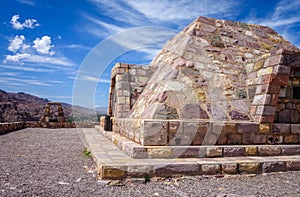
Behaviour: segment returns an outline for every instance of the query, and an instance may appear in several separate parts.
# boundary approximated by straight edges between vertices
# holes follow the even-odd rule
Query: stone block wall
[[[113,116],[117,118],[124,118],[128,116],[130,110],[135,102],[143,91],[148,81],[152,75],[154,71],[147,66],[136,65],[120,63],[117,63],[112,70],[111,79],[111,84],[109,97],[109,101],[108,114]]]
[[[296,55],[294,53],[293,57],[292,55],[286,56],[285,60],[286,62],[290,67],[289,67],[291,71],[286,85],[282,86],[281,87],[280,92],[278,97],[279,97],[276,108],[276,114],[275,112],[274,122],[281,123],[290,123],[294,124],[296,123],[300,123],[300,68],[300,54]]]
[[[300,50],[291,44],[269,27],[199,17],[184,30],[171,39],[156,58],[149,64],[149,74],[142,68],[126,64],[117,64],[112,73],[112,84],[110,92],[110,100],[109,115],[113,115],[113,130],[140,144],[157,146],[164,145],[176,145],[180,146],[208,144],[226,144],[230,145],[241,144],[266,144],[299,143],[298,125],[300,120]],[[134,88],[138,90],[138,98],[133,106],[131,102]],[[140,78],[146,75],[150,77],[141,83]],[[145,75],[137,74],[143,71]]]
[[[182,146],[217,145],[241,145],[264,144],[300,144],[300,124],[265,123],[243,122],[208,122],[188,120],[148,120],[125,118],[119,118],[114,123],[114,131],[128,138],[133,141],[146,146]]]
[[[252,71],[254,71],[248,75],[254,77],[253,80],[247,80],[249,85],[253,85],[256,89],[253,100],[251,108],[251,114],[255,122],[268,123],[273,123],[275,118],[276,107],[278,106],[278,101],[280,94],[286,87],[288,83],[291,69],[290,65],[285,64],[284,59],[285,53],[287,53],[282,50],[278,50],[275,54],[264,60],[262,60],[253,65]],[[256,71],[255,70],[260,67],[262,67]],[[254,85],[253,82],[253,81],[255,81]]]
[[[9,123],[0,123],[0,135],[3,134],[4,134],[14,131],[26,128],[26,126],[25,122],[11,122]]]

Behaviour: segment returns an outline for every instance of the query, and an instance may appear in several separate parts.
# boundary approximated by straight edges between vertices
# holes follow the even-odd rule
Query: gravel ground
[[[277,173],[261,175],[244,175],[226,176],[222,178],[214,176],[185,177],[174,179],[168,179],[154,178],[149,182],[145,184],[137,183],[126,183],[122,186],[112,186],[97,180],[94,163],[91,159],[84,156],[83,152],[85,147],[80,137],[80,130],[74,129],[25,129],[0,136],[0,196],[218,196],[222,197],[237,196],[300,196],[300,172],[295,172]]]

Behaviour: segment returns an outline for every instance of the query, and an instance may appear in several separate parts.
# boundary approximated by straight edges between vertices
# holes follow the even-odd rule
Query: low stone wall
[[[25,122],[12,122],[8,123],[0,123],[0,135],[3,134],[4,134],[14,131],[22,129],[24,129],[26,125]]]
[[[96,126],[94,125],[99,125],[99,122],[42,122],[26,122],[26,127],[31,128],[49,128],[53,129],[60,128],[93,128]]]
[[[193,145],[197,146],[202,145],[240,145],[263,144],[300,144],[300,124],[288,124],[282,123],[264,124],[240,122],[233,123],[221,122],[206,122],[187,120],[156,120],[134,119],[118,119],[114,118],[113,131],[127,137],[133,141],[146,146],[163,146],[167,145],[176,146],[184,146]]]

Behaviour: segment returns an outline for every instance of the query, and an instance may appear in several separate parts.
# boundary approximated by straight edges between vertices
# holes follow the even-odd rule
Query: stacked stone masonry
[[[53,129],[60,128],[93,128],[100,123],[96,122],[33,122],[29,121],[25,123],[27,129],[28,128],[49,128]]]
[[[10,123],[0,123],[0,135],[8,133],[14,131],[22,129],[24,129],[26,126],[25,122],[12,122]]]
[[[114,131],[122,135],[127,137],[131,140],[140,144],[147,146],[153,145],[154,146],[184,146],[193,145],[197,146],[202,145],[235,145],[266,144],[300,144],[300,124],[278,123],[263,123],[243,122],[235,123],[229,122],[225,123],[196,121],[168,120],[163,121],[159,120],[147,120],[125,119],[117,119],[119,120],[114,122]]]
[[[108,114],[113,116],[113,131],[119,133],[133,141],[143,145],[163,146],[168,145],[182,146],[189,145],[206,145],[217,144],[221,145],[254,144],[299,144],[300,120],[300,50],[291,44],[269,27],[215,19],[199,17],[185,29],[168,42],[157,57],[150,63],[149,67],[144,67],[125,64],[118,64],[113,68]],[[137,89],[138,95],[132,103],[131,99],[135,89]]]
[[[208,157],[206,158],[219,157],[227,157],[260,156],[271,156],[294,155],[300,155],[300,145],[298,144],[291,145],[281,144],[271,144],[267,145],[261,144],[253,145],[231,145],[233,144],[225,145],[197,145],[191,146],[187,145],[175,146],[177,145],[157,146],[143,146],[139,144],[135,143],[131,141],[127,138],[123,137],[119,134],[112,132],[108,132],[101,129],[98,129],[99,132],[110,140],[120,149],[126,153],[133,158],[137,159],[176,158],[201,158]]]
[[[123,118],[127,117],[132,106],[139,96],[144,89],[150,77],[152,76],[153,72],[150,68],[145,66],[128,64],[119,63],[115,65],[112,71],[111,78],[111,85],[109,95],[109,101],[108,114],[115,117]]]

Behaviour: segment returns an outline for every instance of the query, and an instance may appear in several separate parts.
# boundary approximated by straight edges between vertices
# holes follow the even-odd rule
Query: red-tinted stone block
[[[282,154],[287,155],[300,155],[300,150],[299,146],[284,146],[280,149],[282,149]]]
[[[201,171],[200,169],[200,165],[199,164],[191,163],[189,164],[185,163],[184,165],[180,164],[169,164],[169,165],[154,169],[154,174],[158,176],[164,176],[189,175],[199,175]]]
[[[278,94],[273,94],[272,97],[271,105],[277,106],[276,105],[278,104],[278,100],[279,96]]]
[[[218,139],[217,144],[219,145],[223,145],[227,144],[227,135],[225,134],[221,134]]]
[[[239,134],[236,134],[232,135],[228,135],[227,141],[229,145],[235,145],[242,144],[242,136]]]
[[[254,135],[253,139],[253,143],[256,144],[266,144],[266,135]]]
[[[290,124],[278,123],[274,123],[272,126],[272,133],[290,133],[291,131],[291,126]]]
[[[231,157],[244,156],[246,155],[245,148],[243,147],[224,147],[223,152],[224,150],[224,157]]]
[[[274,85],[282,85],[280,86],[284,85],[287,85],[289,79],[289,75],[277,74],[272,74],[271,80],[271,84]]]
[[[238,123],[237,126],[237,132],[240,133],[255,133],[259,131],[259,125],[255,123]]]
[[[290,170],[295,171],[299,171],[300,169],[300,161],[287,161],[286,164],[287,169]]]

